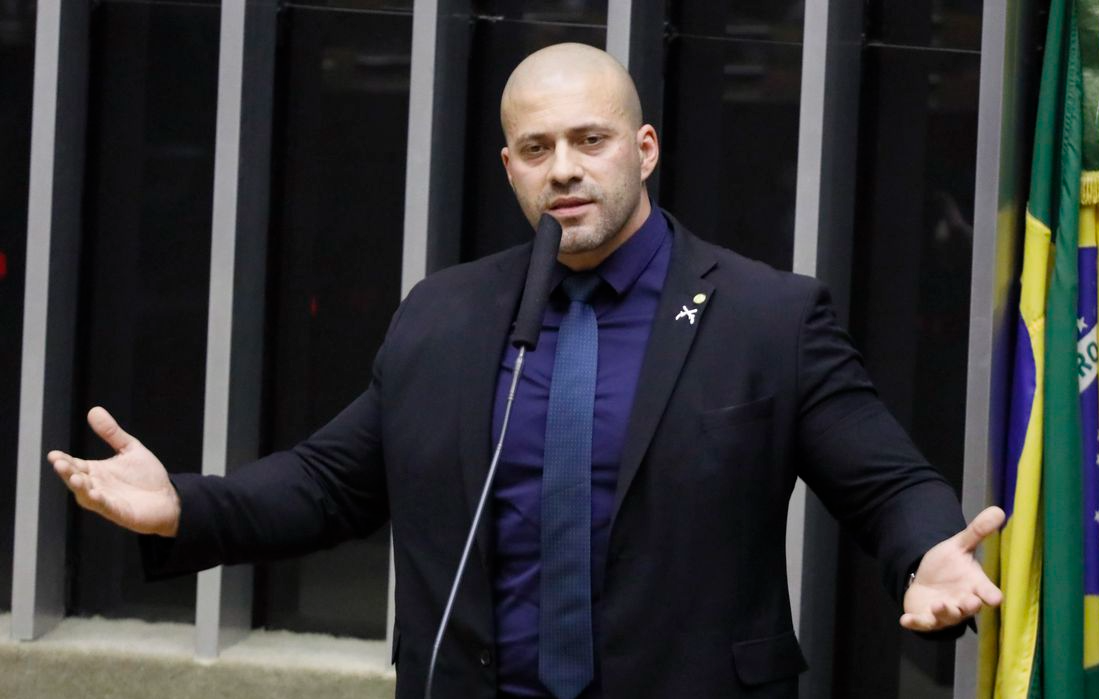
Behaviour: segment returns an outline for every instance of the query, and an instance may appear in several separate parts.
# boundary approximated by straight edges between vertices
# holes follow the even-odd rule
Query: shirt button
[[[479,660],[480,664],[484,667],[490,666],[492,662],[492,653],[488,650],[484,650],[480,653]]]

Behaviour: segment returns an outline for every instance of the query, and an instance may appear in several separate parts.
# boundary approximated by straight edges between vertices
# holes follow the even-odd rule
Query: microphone
[[[560,223],[550,215],[542,214],[535,236],[524,289],[511,341],[518,351],[502,420],[500,433],[486,478],[458,565],[433,646],[426,679],[425,699],[431,699],[434,674],[439,651],[475,537],[494,478],[508,427],[512,407],[527,350],[535,350],[542,325],[542,319],[551,291],[551,278],[562,235]]]
[[[544,213],[539,222],[535,236],[525,285],[511,340],[513,346],[533,351],[536,347],[542,325],[542,319],[551,291],[551,278],[560,245],[562,230],[560,223],[550,215]]]

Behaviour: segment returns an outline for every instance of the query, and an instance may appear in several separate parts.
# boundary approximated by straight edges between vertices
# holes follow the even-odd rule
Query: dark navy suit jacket
[[[888,589],[900,599],[907,573],[929,547],[965,527],[953,490],[923,458],[879,400],[847,335],[836,323],[825,288],[812,279],[778,271],[697,239],[673,219],[673,256],[642,368],[625,442],[611,521],[600,622],[603,692],[607,699],[662,699],[694,697],[796,697],[798,673],[806,667],[792,629],[784,551],[788,499],[800,475],[831,511],[883,565]],[[156,575],[298,554],[369,533],[391,519],[395,548],[397,697],[420,699],[433,637],[489,462],[491,414],[498,367],[520,295],[530,254],[530,244],[432,275],[416,286],[395,314],[366,392],[317,433],[291,450],[266,457],[224,479],[174,476],[184,510],[177,540],[144,540],[149,568]],[[435,678],[437,699],[490,699],[496,692],[489,529],[486,519],[457,601]],[[698,309],[693,323],[675,318],[683,306]]]

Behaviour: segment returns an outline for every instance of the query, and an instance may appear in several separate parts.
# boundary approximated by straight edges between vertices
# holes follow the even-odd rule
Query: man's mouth
[[[553,201],[548,211],[557,217],[572,217],[582,214],[588,206],[592,204],[592,200],[578,197],[566,197]]]

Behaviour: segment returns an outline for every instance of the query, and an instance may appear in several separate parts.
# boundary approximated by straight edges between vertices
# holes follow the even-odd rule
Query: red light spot
[[[6,277],[8,272],[7,257],[5,251],[0,251],[0,280],[4,280]]]
[[[318,311],[318,304],[316,296],[311,296],[309,306],[309,310],[311,317],[316,318]]]

